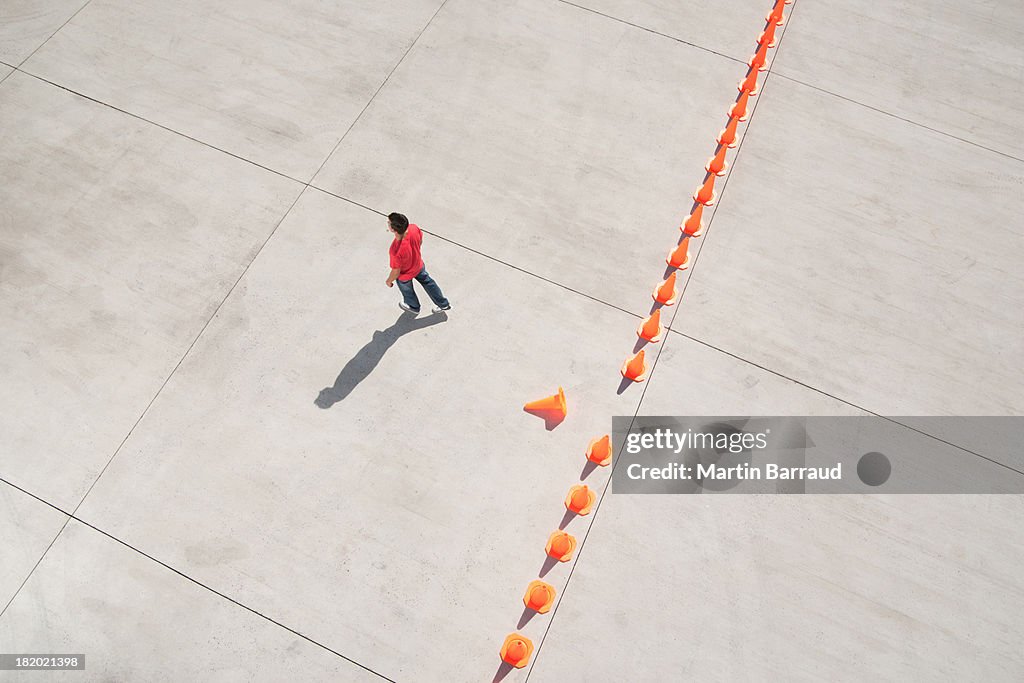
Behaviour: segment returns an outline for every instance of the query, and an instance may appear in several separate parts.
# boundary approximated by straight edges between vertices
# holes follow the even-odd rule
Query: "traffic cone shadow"
[[[583,468],[580,475],[580,480],[582,481],[586,479],[593,471],[600,466],[596,463],[587,459]]]
[[[522,628],[538,613],[526,606],[523,611],[517,625],[517,630]]]
[[[499,666],[498,670],[492,680],[492,683],[501,683],[505,678],[515,667],[503,661]]]
[[[578,515],[570,510],[566,510],[565,514],[559,524],[558,529],[560,530],[564,530],[572,519]]]
[[[546,555],[544,562],[538,574],[539,578],[544,578],[551,570],[555,565],[559,564],[559,560],[550,556]]]
[[[545,425],[545,429],[548,431],[552,431],[564,420],[564,416],[556,413],[547,413],[543,414],[535,413],[531,414],[536,414],[544,419]]]
[[[515,671],[515,668],[506,661],[503,661],[499,666],[494,678],[490,679],[490,683],[502,683],[509,674],[509,672]]]

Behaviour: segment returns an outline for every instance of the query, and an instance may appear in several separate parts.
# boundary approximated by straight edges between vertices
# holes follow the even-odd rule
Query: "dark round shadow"
[[[863,455],[859,460],[857,466],[857,473],[862,482],[870,486],[879,486],[885,483],[889,478],[891,474],[892,468],[891,464],[887,456],[879,452],[870,452]]]

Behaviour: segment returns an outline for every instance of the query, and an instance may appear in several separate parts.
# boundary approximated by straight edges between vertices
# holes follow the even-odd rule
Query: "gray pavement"
[[[651,380],[622,389],[619,372],[685,215],[771,2],[392,0],[381,2],[13,2],[0,4],[0,472],[0,652],[85,652],[85,673],[0,673],[0,680],[234,681],[865,680],[1021,680],[1019,634],[1024,626],[1022,500],[1011,496],[613,496],[607,468],[584,470],[583,448],[619,415],[1019,415],[1024,413],[1024,279],[1020,274],[1024,172],[1020,142],[1024,12],[1015,2],[794,3],[740,146],[684,273],[665,341],[647,346]],[[455,306],[450,314],[402,315],[387,276],[385,214],[395,209],[424,226],[426,264]],[[1007,476],[1024,476],[1020,454],[994,450],[985,434],[933,434],[1008,465]],[[506,634],[519,629],[538,645],[529,668],[507,671],[496,654]],[[521,407],[564,386],[570,416],[552,430]],[[559,593],[550,613],[524,618],[522,593],[540,573]],[[580,543],[572,563],[545,563],[544,540],[562,521]],[[601,497],[590,516],[563,519],[565,492],[582,477]]]

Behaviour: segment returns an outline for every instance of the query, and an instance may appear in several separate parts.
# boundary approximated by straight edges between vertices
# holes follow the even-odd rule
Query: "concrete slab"
[[[0,579],[0,612],[14,596],[50,544],[60,531],[68,517],[64,514],[24,493],[4,482],[0,482]]]
[[[0,639],[5,653],[84,653],[86,680],[154,681],[209,680],[226,681],[289,680],[374,682],[384,679],[209,591],[85,525],[73,520],[55,543],[25,587],[0,619]],[[41,681],[40,672],[5,672],[5,680]]]
[[[283,5],[273,0],[232,0],[213,4],[199,0],[170,4],[156,0],[95,0],[25,64],[27,71],[303,181],[310,179],[439,6],[442,0],[362,0],[355,2],[304,0]]]
[[[1009,84],[1019,83],[1024,69],[1024,13],[1014,0],[990,0],[972,3],[898,0],[881,3],[835,3],[805,2],[794,5],[787,39],[772,70],[837,94],[1013,156],[1024,159],[1024,122],[1019,114],[1024,108],[1024,93]]]
[[[0,225],[0,317],[5,323],[0,342],[0,369],[5,389],[0,405],[0,476],[66,510],[72,511],[300,190],[298,184],[22,74],[14,73],[0,85],[0,200],[5,218]]]
[[[1024,164],[782,79],[767,83],[715,219],[706,236],[682,301],[676,328],[694,337],[876,413],[887,415],[1008,415],[1024,413],[1024,373],[1016,359],[1024,356],[1024,280],[1018,267],[1022,251],[1016,227],[1023,205]]]
[[[1021,662],[1011,638],[1024,595],[1024,584],[1014,576],[1024,545],[1016,542],[996,561],[988,555],[1022,510],[1016,497],[710,496],[631,496],[606,494],[529,680],[629,680],[642,670],[644,679],[738,679],[755,670],[762,677],[779,680],[900,678],[922,670],[927,678],[955,677],[983,659],[986,678],[1009,681]],[[855,408],[676,334],[669,334],[639,411],[644,415],[859,414]]]
[[[765,16],[773,4],[762,0],[742,0],[730,2],[721,2],[714,0],[698,0],[686,3],[666,2],[662,0],[573,0],[570,4],[581,6],[646,28],[745,62],[754,51],[756,39],[765,24]]]
[[[283,623],[396,680],[478,680],[497,671],[500,640],[518,626],[524,589],[544,565],[544,543],[565,515],[564,498],[582,472],[588,440],[607,431],[611,414],[633,414],[640,393],[616,394],[619,363],[635,339],[636,318],[432,237],[424,240],[425,263],[454,305],[450,315],[399,316],[397,290],[386,288],[388,234],[383,217],[312,189],[299,200],[86,500],[79,513],[82,518]],[[564,385],[571,414],[549,432],[543,420],[522,411],[523,403],[550,393]],[[569,567],[560,564],[545,577],[556,586],[566,579]],[[567,521],[570,533],[583,534],[588,518]],[[516,306],[496,305],[491,294],[498,288]],[[524,629],[540,637],[544,619],[534,619]],[[593,472],[587,482],[600,487],[605,472]]]
[[[16,67],[42,44],[85,4],[88,0],[5,0],[0,7],[0,61]]]
[[[0,64],[0,83],[14,70],[12,68],[2,64]]]
[[[666,256],[679,238],[678,225],[692,207],[691,192],[704,180],[703,168],[745,71],[733,61],[563,3],[542,0],[450,0],[317,177],[313,184],[385,213],[400,205],[419,216],[423,226],[443,236],[637,314],[647,314],[651,290],[659,282]]]
[[[734,680],[755,677],[773,680],[851,680],[954,679],[1017,680],[1024,664],[1018,641],[1024,593],[1018,569],[1024,558],[1024,544],[1015,529],[1024,509],[1024,500],[1017,496],[630,496],[609,494],[601,508],[529,681],[634,680],[640,671],[644,680]]]

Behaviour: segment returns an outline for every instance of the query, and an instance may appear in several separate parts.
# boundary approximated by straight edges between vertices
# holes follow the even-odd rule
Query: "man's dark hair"
[[[391,227],[399,234],[403,236],[408,227],[409,222],[406,216],[400,213],[389,213],[388,218]]]

